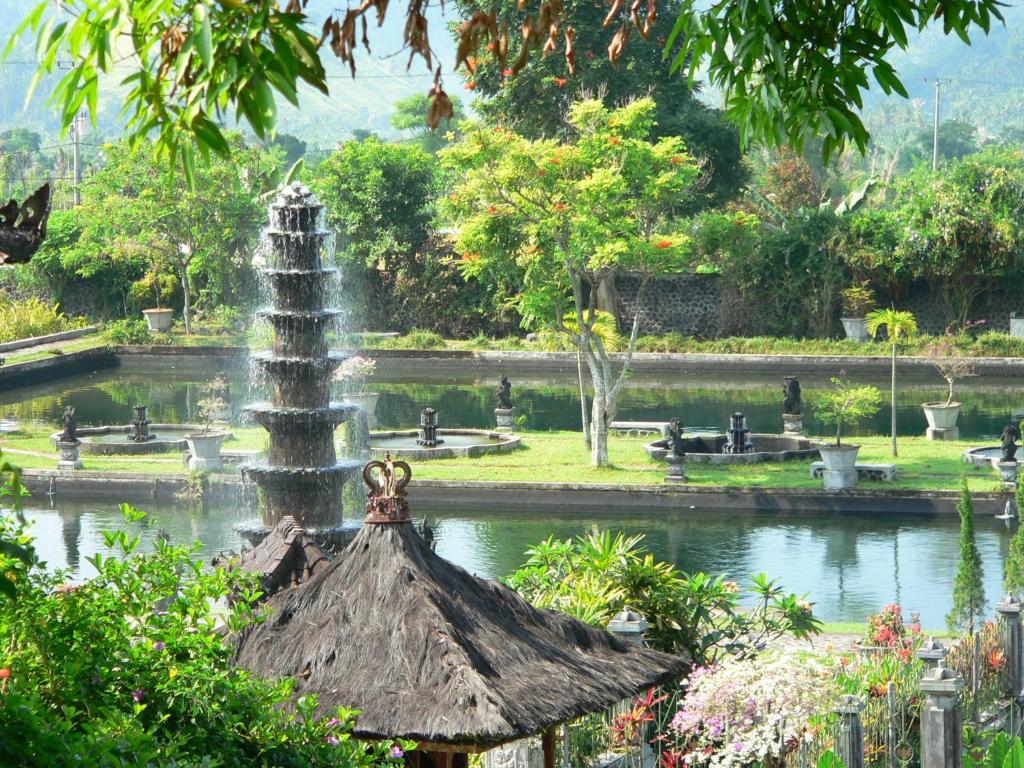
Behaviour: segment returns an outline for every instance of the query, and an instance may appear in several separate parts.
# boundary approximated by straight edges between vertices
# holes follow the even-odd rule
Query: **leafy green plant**
[[[973,754],[969,751],[964,760],[964,768],[1019,768],[1024,765],[1024,741],[1019,737],[1012,737],[1001,731],[995,734],[986,749],[980,750],[981,754]]]
[[[442,349],[446,346],[443,338],[438,334],[429,330],[414,328],[407,333],[403,340],[408,346],[408,348],[417,349]]]
[[[153,338],[146,321],[141,319],[121,319],[109,323],[104,330],[104,336],[109,343],[126,345],[139,344],[148,344],[152,342]]]
[[[506,580],[508,584],[537,606],[561,610],[594,625],[605,626],[614,614],[628,606],[642,614],[650,624],[645,637],[650,646],[672,653],[687,652],[696,664],[711,664],[725,654],[743,658],[756,654],[770,641],[786,634],[804,638],[820,633],[821,623],[813,616],[811,604],[799,596],[783,592],[776,582],[761,574],[752,578],[747,594],[751,607],[740,611],[741,589],[734,581],[701,573],[687,574],[666,563],[657,561],[642,545],[643,535],[630,536],[595,529],[585,536],[563,541],[550,538],[527,551],[527,562]]]
[[[881,408],[881,393],[876,387],[868,385],[854,386],[847,380],[837,377],[831,377],[833,388],[818,394],[814,400],[815,414],[823,423],[836,425],[835,445],[841,445],[841,437],[844,426],[851,425],[864,418],[874,415]]]
[[[842,299],[844,316],[851,318],[863,318],[877,303],[876,298],[867,281],[863,281],[854,284],[843,290],[840,293]]]
[[[101,767],[200,766],[286,768],[341,766],[353,768],[398,764],[389,744],[362,744],[350,738],[356,712],[339,709],[331,719],[317,717],[315,697],[292,698],[292,683],[264,681],[232,666],[232,645],[223,641],[211,604],[226,605],[223,618],[229,632],[238,632],[254,620],[254,603],[259,596],[257,581],[247,574],[203,567],[197,547],[179,547],[157,539],[153,553],[139,554],[140,537],[123,530],[104,533],[105,544],[113,554],[89,557],[97,576],[80,583],[66,582],[66,574],[46,570],[33,551],[30,563],[4,564],[19,583],[18,600],[0,603],[0,633],[6,639],[0,653],[0,666],[4,671],[0,732],[19,735],[17,739],[0,739],[0,764],[39,768],[85,765]],[[25,534],[8,518],[1,520],[4,541]],[[122,504],[126,521],[135,527],[145,520],[145,514]]]
[[[209,434],[210,425],[216,421],[229,405],[221,395],[229,388],[226,378],[220,375],[207,384],[203,391],[203,395],[197,402],[197,412],[203,425],[203,435]]]
[[[5,300],[0,296],[0,343],[65,331],[85,326],[85,320],[78,318],[68,318],[60,310],[58,305],[45,302],[37,298],[31,298],[19,300]]]

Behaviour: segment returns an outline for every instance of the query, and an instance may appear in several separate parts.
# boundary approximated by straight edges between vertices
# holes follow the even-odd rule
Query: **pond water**
[[[958,558],[958,529],[955,517],[743,514],[713,509],[672,514],[640,510],[631,515],[594,513],[587,519],[544,512],[463,512],[429,511],[439,554],[483,577],[507,576],[525,560],[524,551],[550,536],[563,538],[584,533],[592,526],[646,535],[646,543],[658,557],[672,562],[685,570],[727,574],[741,581],[761,571],[779,579],[788,590],[809,594],[818,615],[828,621],[859,621],[889,602],[900,602],[906,610],[919,612],[926,628],[943,628]],[[94,572],[86,558],[99,551],[106,553],[101,532],[125,527],[116,504],[57,501],[54,509],[37,497],[27,515],[33,520],[38,550],[51,568],[72,568],[72,578],[84,578]],[[153,522],[127,525],[150,547],[158,531],[165,531],[177,545],[201,539],[204,559],[223,551],[237,551],[242,544],[234,526],[253,515],[245,509],[148,506]],[[978,544],[984,565],[986,594],[991,605],[999,599],[1003,560],[1014,525],[988,518],[978,520]]]
[[[74,404],[80,425],[128,424],[133,404],[149,403],[149,418],[156,423],[185,423],[197,421],[196,404],[210,376],[186,371],[144,372],[125,367],[0,392],[0,419],[49,422],[56,427],[65,404]],[[781,432],[781,377],[689,375],[670,377],[635,376],[621,397],[619,420],[665,420],[678,415],[688,427],[726,428],[730,413],[739,410],[746,414],[752,432]],[[493,428],[497,378],[478,377],[471,374],[439,374],[421,366],[404,374],[389,373],[370,382],[366,389],[381,392],[377,410],[379,429],[410,429],[418,425],[420,409],[429,405],[439,410],[441,428]],[[515,377],[513,373],[513,399],[526,428],[536,430],[579,430],[582,423],[575,379],[570,373]],[[1000,434],[1007,421],[1024,419],[1024,381],[979,377],[958,388],[958,397],[964,404],[958,421],[963,439],[992,439]],[[898,392],[898,430],[901,435],[924,435],[926,423],[919,403],[946,398],[941,379],[902,379]],[[828,430],[813,415],[813,395],[829,384],[825,377],[800,379],[804,392],[804,425],[809,434],[825,434]],[[262,395],[250,389],[244,370],[237,370],[231,381],[231,405],[236,421],[244,404]],[[853,430],[852,434],[888,434],[889,425],[888,407]],[[885,381],[875,381],[884,391],[888,389]]]

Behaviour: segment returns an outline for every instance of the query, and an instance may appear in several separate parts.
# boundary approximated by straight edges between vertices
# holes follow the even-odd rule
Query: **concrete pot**
[[[922,406],[929,428],[946,430],[956,426],[958,416],[961,404],[957,402],[947,405],[943,402],[922,403]]]
[[[342,395],[342,402],[346,404],[356,406],[367,415],[367,425],[370,430],[376,428],[377,422],[375,412],[380,394],[375,392],[361,392],[359,393],[347,393]]]
[[[825,445],[818,449],[826,471],[845,472],[855,472],[855,467],[860,445]]]
[[[174,309],[147,309],[142,311],[147,321],[150,331],[155,332],[169,332],[173,323]]]
[[[841,321],[848,339],[850,339],[861,342],[868,341],[870,336],[867,330],[867,324],[865,318],[847,318],[843,317]]]
[[[220,453],[223,442],[227,436],[226,432],[212,430],[206,433],[190,433],[185,436],[190,454],[189,463],[189,470],[210,470],[219,469],[221,465],[220,458]]]

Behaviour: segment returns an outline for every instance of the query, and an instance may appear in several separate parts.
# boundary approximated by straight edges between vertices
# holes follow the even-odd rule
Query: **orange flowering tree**
[[[690,268],[690,237],[682,231],[676,213],[691,196],[700,172],[677,136],[650,141],[655,105],[648,98],[611,111],[597,101],[578,101],[569,112],[576,140],[564,143],[553,140],[530,140],[503,129],[477,127],[469,131],[463,141],[442,153],[443,162],[458,175],[454,190],[444,204],[459,232],[457,244],[464,272],[487,283],[519,286],[512,300],[528,327],[550,328],[566,335],[583,357],[594,391],[591,413],[592,464],[608,466],[607,427],[615,417],[617,401],[629,373],[640,321],[640,295],[628,323],[629,341],[620,359],[614,359],[596,332],[598,287],[615,272],[638,276],[641,295],[650,279]]]

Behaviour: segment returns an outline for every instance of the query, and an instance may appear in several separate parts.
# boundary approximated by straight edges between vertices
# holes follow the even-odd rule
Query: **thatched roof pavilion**
[[[239,569],[259,573],[263,592],[269,596],[281,590],[297,586],[328,566],[329,561],[321,548],[294,517],[284,516],[259,544],[236,557],[221,556],[213,559],[213,566],[231,564]]]
[[[507,742],[548,731],[545,752],[554,758],[550,727],[608,707],[684,672],[687,663],[681,658],[634,646],[566,615],[533,607],[514,591],[497,582],[479,579],[435,554],[412,527],[403,489],[409,478],[409,465],[389,460],[367,464],[363,474],[371,488],[366,525],[339,558],[307,582],[270,600],[271,616],[240,639],[236,663],[262,676],[295,678],[297,694],[316,693],[323,714],[340,705],[361,710],[354,733],[363,739],[405,738],[417,741],[430,759],[417,764],[465,765],[465,753],[482,751]]]

